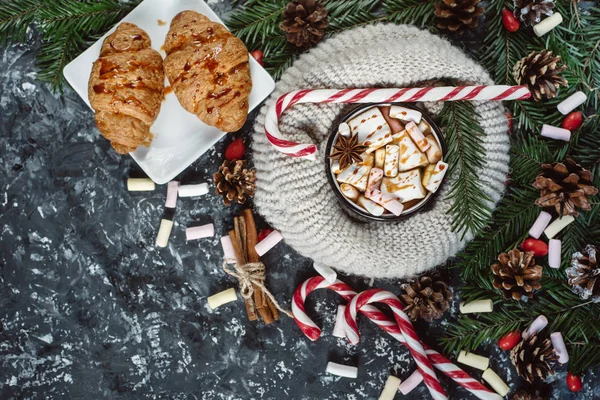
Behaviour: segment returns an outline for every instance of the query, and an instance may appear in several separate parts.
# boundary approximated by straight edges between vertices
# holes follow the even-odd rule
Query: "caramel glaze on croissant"
[[[248,99],[252,86],[249,64],[248,52],[242,41],[234,36],[223,26],[194,11],[183,11],[173,18],[164,46],[167,54],[164,62],[166,74],[179,101],[186,110],[194,114],[205,123],[226,132],[236,131],[244,125],[248,112]]]
[[[116,152],[123,154],[133,151],[140,145],[149,145],[152,137],[149,129],[158,116],[163,98],[164,80],[163,60],[160,54],[151,48],[151,41],[147,33],[132,23],[121,23],[113,34],[109,35],[103,42],[99,59],[94,63],[88,86],[89,99],[92,107],[96,112],[95,121],[102,135],[109,140]]]

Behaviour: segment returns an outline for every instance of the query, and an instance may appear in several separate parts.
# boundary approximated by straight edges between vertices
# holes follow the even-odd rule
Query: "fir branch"
[[[270,2],[251,2],[239,8],[233,12],[226,22],[226,24],[231,31],[235,35],[245,42],[252,43],[260,42],[265,43],[270,37],[283,34],[279,27],[279,23],[283,20],[283,12],[287,3],[287,0],[278,0]]]
[[[491,214],[491,210],[488,204],[491,200],[484,191],[476,171],[484,167],[485,150],[482,143],[482,138],[485,134],[478,121],[479,116],[472,102],[446,102],[440,116],[441,124],[446,127],[445,133],[448,149],[449,176],[455,176],[447,198],[454,200],[449,212],[453,214],[452,229],[459,232],[464,237],[469,232],[475,234],[479,232],[488,224]]]
[[[385,16],[385,20],[401,24],[412,24],[421,27],[426,27],[435,32],[436,29],[433,23],[434,17],[434,0],[383,0],[383,8]]]
[[[42,0],[11,0],[0,3],[0,44],[5,45],[11,43],[24,42],[27,30],[36,18],[40,10],[44,7],[46,2]]]

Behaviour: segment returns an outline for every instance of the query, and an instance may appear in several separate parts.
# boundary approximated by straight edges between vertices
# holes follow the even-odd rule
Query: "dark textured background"
[[[369,399],[377,398],[389,373],[405,379],[415,368],[406,350],[365,320],[361,320],[362,341],[357,347],[331,336],[338,297],[329,291],[313,295],[308,306],[325,333],[318,342],[310,342],[287,316],[270,326],[248,322],[242,300],[211,311],[206,302],[207,296],[238,284],[221,270],[222,252],[218,238],[228,232],[238,208],[228,208],[212,193],[204,197],[179,199],[175,222],[168,248],[155,249],[154,241],[163,210],[166,184],[149,193],[127,193],[124,180],[140,171],[128,156],[118,156],[95,128],[91,111],[70,88],[62,95],[53,95],[46,86],[35,81],[34,58],[39,44],[32,33],[28,44],[0,49],[0,283],[0,399]],[[314,273],[310,262],[282,243],[263,258],[269,269],[269,286],[286,307],[296,286]],[[183,182],[208,182],[220,163],[228,138],[202,157],[177,179]],[[585,392],[575,396],[565,389],[565,369],[558,369],[549,389],[553,398],[594,399],[593,375],[587,374]],[[521,386],[503,353],[494,344],[479,353],[491,355],[492,367],[515,388]],[[211,221],[216,225],[216,238],[185,243],[184,227]],[[358,365],[360,376],[355,380],[336,377],[323,372],[328,360]],[[456,312],[456,302],[444,321],[433,324],[417,323],[422,338],[435,347],[437,338]],[[378,286],[398,293],[398,282],[342,277],[357,290]],[[467,392],[444,380],[450,398],[470,398]],[[211,5],[221,16],[229,12],[230,3],[213,0]],[[429,398],[426,389],[421,385],[406,398]],[[248,138],[254,114],[239,135]],[[479,378],[480,372],[468,370]]]

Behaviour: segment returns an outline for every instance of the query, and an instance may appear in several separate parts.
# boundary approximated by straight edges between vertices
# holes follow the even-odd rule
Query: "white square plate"
[[[151,128],[154,138],[149,148],[143,146],[130,153],[132,157],[152,180],[159,184],[163,184],[171,180],[212,147],[212,146],[226,134],[216,128],[204,124],[194,115],[188,112],[182,107],[174,94],[170,92],[163,101],[159,116]],[[219,18],[203,0],[145,0],[120,22],[133,22],[150,35],[152,47],[165,56],[165,52],[161,48],[173,17],[183,10],[194,10],[206,16],[211,20],[223,24]],[[68,82],[89,106],[88,91],[88,82],[93,62],[98,58],[103,39],[114,31],[114,27],[89,48],[65,67],[63,72]],[[250,67],[253,86],[249,99],[249,111],[253,110],[273,91],[275,84],[271,76],[250,55]],[[166,79],[165,86],[170,85]]]

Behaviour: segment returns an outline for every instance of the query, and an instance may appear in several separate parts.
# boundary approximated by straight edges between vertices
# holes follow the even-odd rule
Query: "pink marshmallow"
[[[538,333],[539,332],[548,325],[548,320],[545,316],[541,315],[536,318],[526,330],[522,332],[522,337],[523,339],[527,339],[531,336]]]
[[[214,237],[214,226],[211,222],[211,224],[201,225],[203,226],[190,227],[186,229],[186,240],[188,241],[193,240],[210,237]]]
[[[560,268],[561,262],[561,241],[557,239],[550,239],[548,245],[549,249],[548,254],[548,262],[550,267],[556,269]]]
[[[273,231],[264,239],[260,242],[255,245],[255,249],[259,256],[261,256],[265,254],[278,243],[283,239],[282,235],[277,231]]]
[[[399,202],[393,198],[389,195],[384,193],[377,189],[370,190],[366,190],[365,197],[380,205],[398,217],[402,213],[404,206]]]
[[[540,239],[539,238],[551,221],[552,217],[548,212],[542,211],[529,231],[529,235],[536,239]]]
[[[384,175],[384,171],[382,169],[378,168],[372,168],[369,174],[367,185],[367,192],[370,190],[379,189],[381,183]]]
[[[413,141],[422,152],[426,152],[431,146],[429,142],[417,125],[411,120],[405,127]]]
[[[224,259],[229,263],[233,263],[237,262],[235,253],[231,240],[232,239],[228,236],[224,236],[222,237],[221,238],[221,244],[223,249],[224,255]]]
[[[401,393],[405,395],[409,393],[423,381],[423,378],[421,374],[418,370],[415,370],[408,378],[399,385],[398,389]]]
[[[179,183],[178,181],[170,181],[169,183],[168,181],[167,194],[165,205],[165,207],[171,208],[175,208],[177,200]]]
[[[558,356],[558,362],[563,365],[569,361],[569,357],[564,341],[562,334],[559,332],[555,332],[550,335],[551,342],[554,348],[555,352]]]
[[[570,141],[571,136],[571,132],[569,130],[552,126],[551,125],[543,124],[541,132],[542,136],[557,140]]]

